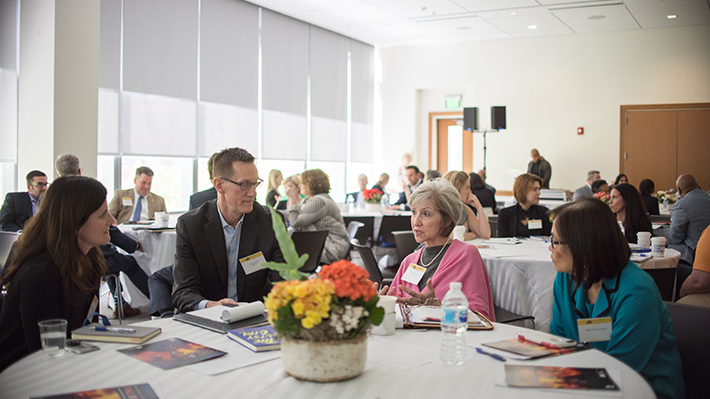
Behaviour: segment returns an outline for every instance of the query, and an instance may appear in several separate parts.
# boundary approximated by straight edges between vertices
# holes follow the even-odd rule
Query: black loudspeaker
[[[506,106],[492,106],[491,109],[491,128],[495,130],[506,129]]]
[[[474,131],[478,131],[478,107],[472,107],[470,108],[464,108],[463,111],[464,120],[463,129],[473,132]]]

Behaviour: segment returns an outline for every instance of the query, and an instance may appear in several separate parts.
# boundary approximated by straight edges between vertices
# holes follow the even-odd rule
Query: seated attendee
[[[212,185],[213,176],[212,169],[213,160],[216,154],[215,152],[208,160],[207,166],[210,183],[211,187],[205,190],[200,191],[191,195],[189,199],[189,209],[191,210],[199,207],[206,202],[217,198],[217,193],[215,189]]]
[[[614,187],[620,184],[628,184],[628,177],[624,174],[619,174],[616,178],[614,182],[612,187]]]
[[[350,202],[354,203],[357,209],[365,209],[365,199],[363,193],[363,191],[367,189],[368,179],[365,174],[360,174],[358,177],[358,183],[359,191],[354,192],[346,194],[346,202]]]
[[[99,246],[104,256],[108,273],[117,274],[122,271],[126,276],[145,297],[150,299],[150,294],[148,284],[148,276],[139,265],[133,256],[129,256],[119,252],[116,248],[117,247],[130,254],[136,251],[142,251],[141,244],[122,232],[115,226],[110,226],[109,230],[110,236],[110,243]],[[114,309],[113,314],[114,318],[118,318],[119,314],[118,303],[118,298],[116,298],[116,284],[114,278],[105,279],[114,298]],[[124,317],[131,317],[139,315],[141,313],[140,309],[134,308],[127,303],[123,304],[122,313]]]
[[[461,171],[449,171],[444,175],[444,179],[450,182],[459,193],[461,201],[460,214],[455,223],[466,227],[466,231],[464,235],[464,240],[471,240],[479,237],[488,239],[491,235],[490,226],[482,205],[476,196],[471,192],[469,175],[465,172]],[[476,214],[468,205],[476,209]]]
[[[15,232],[22,231],[25,223],[29,219],[39,211],[40,199],[47,189],[49,185],[46,174],[37,170],[32,170],[26,176],[27,188],[27,192],[11,192],[6,194],[5,200],[0,211],[0,226],[3,231],[11,231]]]
[[[102,184],[91,178],[79,176],[57,178],[46,193],[40,210],[27,224],[15,249],[12,263],[3,270],[0,283],[7,291],[0,316],[0,372],[21,358],[41,348],[38,322],[51,319],[64,319],[68,322],[67,333],[82,326],[85,319],[97,310],[95,301],[101,278],[106,272],[104,260],[98,246],[109,242],[109,227],[114,221],[107,210],[106,191]]]
[[[171,302],[182,312],[222,305],[232,305],[241,302],[261,301],[270,290],[273,282],[281,280],[278,273],[264,269],[244,267],[239,259],[261,252],[266,262],[283,262],[283,257],[274,234],[270,212],[255,201],[257,187],[261,182],[253,155],[241,148],[226,148],[215,156],[213,164],[213,184],[218,194],[218,198],[180,216],[176,226],[176,251],[173,269],[174,282]]]
[[[707,307],[710,307],[710,226],[703,232],[698,242],[693,266],[691,274],[684,282],[680,290],[678,303]]]
[[[611,193],[610,192],[610,189],[608,184],[605,180],[601,179],[603,180],[598,180],[592,183],[592,190],[593,194],[597,194],[599,192],[603,192],[607,194]]]
[[[265,203],[274,208],[279,200],[280,196],[278,188],[283,180],[283,176],[281,171],[276,169],[272,169],[269,173],[268,182],[268,191],[266,195],[266,199]]]
[[[650,216],[651,215],[659,215],[659,205],[657,197],[655,197],[655,186],[654,182],[650,179],[643,179],[639,185],[639,190],[641,198]]]
[[[55,164],[56,172],[58,177],[61,177],[75,175],[82,175],[82,169],[80,166],[80,162],[79,158],[75,155],[71,154],[65,154],[57,157]]]
[[[528,237],[536,235],[549,236],[551,231],[551,223],[548,215],[549,209],[538,205],[542,180],[539,176],[526,173],[518,176],[514,183],[513,191],[517,204],[500,210],[498,217],[498,237]]]
[[[115,191],[114,196],[109,205],[109,212],[116,221],[116,225],[129,221],[135,222],[153,219],[155,212],[166,212],[165,201],[162,197],[151,192],[151,188],[153,176],[153,171],[147,167],[143,166],[137,168],[134,180],[135,188],[126,190],[118,189]]]
[[[404,191],[399,194],[399,199],[393,205],[389,206],[389,209],[396,210],[409,210],[409,199],[413,191],[422,184],[422,178],[421,173],[417,166],[411,165],[406,168],[406,174],[408,183],[409,184],[405,185]]]
[[[587,173],[587,183],[583,186],[574,191],[573,200],[576,200],[580,198],[589,197],[593,197],[593,194],[591,186],[593,182],[601,179],[599,171],[592,170]]]
[[[148,284],[150,295],[150,302],[149,311],[150,315],[162,318],[168,318],[174,315],[174,307],[171,296],[174,279],[173,276],[173,265],[158,270],[148,277]]]
[[[609,318],[608,335],[599,341],[590,342],[590,346],[620,360],[640,373],[651,386],[658,398],[684,398],[684,387],[681,369],[681,360],[677,349],[671,320],[656,285],[651,277],[630,260],[630,250],[609,207],[595,199],[583,199],[554,209],[554,223],[549,251],[557,273],[553,290],[553,312],[550,327],[550,333],[578,341],[592,341],[586,333],[579,334],[585,323],[580,320]]]
[[[442,174],[437,170],[428,170],[426,173],[426,179],[424,180],[429,181],[434,180],[442,177]]]
[[[347,256],[349,249],[348,234],[338,206],[329,195],[330,185],[328,176],[321,169],[305,170],[301,175],[300,193],[306,197],[302,200],[296,193],[290,192],[288,201],[287,216],[290,226],[299,231],[314,231],[327,230],[328,233],[320,261],[326,263],[331,263],[343,259]]]
[[[493,209],[494,213],[496,212],[496,202],[494,193],[486,188],[484,183],[479,174],[473,173],[469,173],[469,180],[471,187],[471,191],[478,199],[483,207],[489,207]]]
[[[480,169],[477,174],[480,176],[486,188],[490,191],[495,195],[496,191],[495,187],[492,186],[487,183],[487,174],[485,169]]]
[[[389,181],[389,175],[386,173],[382,173],[378,181],[375,185],[372,186],[372,189],[376,189],[380,190],[384,195],[385,191],[385,188]]]
[[[668,247],[681,251],[681,260],[688,265],[692,265],[696,246],[701,234],[710,224],[710,197],[707,192],[700,189],[694,177],[689,174],[683,174],[676,180],[676,189],[681,198],[673,206],[671,213],[671,225],[666,237]]]
[[[614,187],[610,193],[609,206],[612,212],[616,215],[617,221],[621,222],[624,229],[624,235],[629,243],[637,243],[637,232],[653,232],[649,216],[638,192],[634,186],[624,183]]]
[[[299,175],[292,175],[285,179],[282,183],[284,190],[284,196],[281,197],[275,209],[282,210],[286,210],[289,196],[295,193],[300,196],[299,191],[300,193],[299,186],[301,182]]]
[[[404,258],[394,279],[391,287],[384,286],[380,293],[398,297],[397,302],[412,305],[430,304],[442,300],[448,291],[451,282],[462,282],[462,291],[466,296],[471,310],[478,311],[494,322],[494,308],[488,273],[480,254],[476,247],[451,238],[451,233],[460,214],[461,203],[459,194],[451,184],[441,179],[425,183],[412,194],[411,201],[412,214],[411,223],[416,241],[425,246]],[[427,268],[419,281],[406,281],[403,276],[411,263]]]

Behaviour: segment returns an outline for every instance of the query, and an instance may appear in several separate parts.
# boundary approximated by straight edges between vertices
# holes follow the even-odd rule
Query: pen
[[[136,333],[136,329],[126,328],[105,327],[100,326],[96,326],[91,328],[93,329],[91,330],[98,331],[105,331],[123,333],[127,333],[132,334]]]
[[[504,362],[506,362],[506,359],[503,357],[499,355],[485,351],[480,348],[476,348],[476,351],[481,354],[489,356],[497,360]]]

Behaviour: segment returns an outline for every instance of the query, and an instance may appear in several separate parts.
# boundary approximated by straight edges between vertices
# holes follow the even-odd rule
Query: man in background
[[[206,202],[217,198],[217,192],[213,185],[211,187],[205,190],[197,192],[190,196],[189,201],[189,210],[197,208]],[[213,175],[213,170],[212,172],[214,156],[218,153],[214,153],[209,159],[207,164],[210,183],[212,185]]]
[[[538,176],[543,180],[542,189],[550,189],[549,184],[551,176],[551,166],[547,160],[542,157],[537,149],[531,150],[531,155],[532,161],[529,162],[528,167],[527,173],[533,174]]]
[[[360,191],[349,193],[346,196],[346,202],[348,202],[350,198],[353,198],[353,201],[355,204],[356,209],[365,209],[365,203],[364,198],[363,191],[367,189],[368,179],[365,174],[360,174],[358,177],[358,184]]]
[[[406,176],[408,184],[405,186],[404,191],[400,193],[398,201],[394,204],[388,207],[389,209],[396,210],[410,210],[408,205],[412,192],[422,184],[423,180],[423,176],[417,166],[411,165],[406,168]]]
[[[661,233],[667,238],[667,246],[681,252],[681,260],[678,265],[677,281],[680,285],[691,272],[697,244],[703,232],[710,224],[710,197],[707,192],[700,189],[694,177],[689,174],[681,174],[676,181],[676,189],[681,198],[673,206],[671,213],[671,223],[669,231]]]
[[[0,228],[4,231],[9,231],[18,232],[22,230],[26,221],[36,214],[39,209],[40,201],[40,197],[46,192],[48,185],[46,173],[36,170],[32,170],[26,176],[27,188],[27,192],[13,192],[7,193],[5,200],[0,211]]]
[[[497,190],[492,186],[487,183],[486,178],[487,177],[486,170],[484,169],[482,169],[478,171],[478,174],[481,178],[482,179],[486,189],[487,189],[495,194]]]
[[[82,175],[81,171],[80,162],[78,157],[72,154],[65,154],[57,157],[55,164],[56,172],[58,177],[76,175]]]
[[[153,219],[155,212],[166,212],[165,202],[162,196],[154,194],[150,191],[154,172],[148,167],[142,166],[137,168],[134,180],[135,188],[126,190],[117,189],[113,198],[109,204],[109,213],[116,219],[116,224],[120,224],[128,221],[138,222]]]
[[[583,186],[574,191],[573,200],[585,197],[593,197],[592,183],[596,181],[601,179],[600,172],[595,170],[592,170],[587,173],[587,183]]]

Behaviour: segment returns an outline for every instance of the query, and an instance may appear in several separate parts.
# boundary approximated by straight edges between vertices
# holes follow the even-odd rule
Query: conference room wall
[[[710,24],[672,28],[650,29],[475,42],[388,48],[379,49],[383,67],[381,88],[383,124],[383,145],[393,155],[382,161],[384,170],[395,173],[403,151],[413,151],[413,163],[426,169],[428,158],[428,113],[446,111],[443,96],[433,104],[427,91],[436,90],[450,94],[464,93],[463,105],[480,107],[480,128],[490,127],[490,106],[507,105],[507,129],[500,133],[488,134],[487,166],[489,183],[501,190],[511,190],[513,179],[507,172],[511,169],[526,170],[530,150],[536,146],[553,167],[551,187],[573,189],[584,184],[586,171],[593,168],[601,171],[602,177],[611,180],[618,174],[620,105],[632,104],[681,103],[708,102],[710,98]],[[576,127],[584,127],[584,135],[576,135]]]

